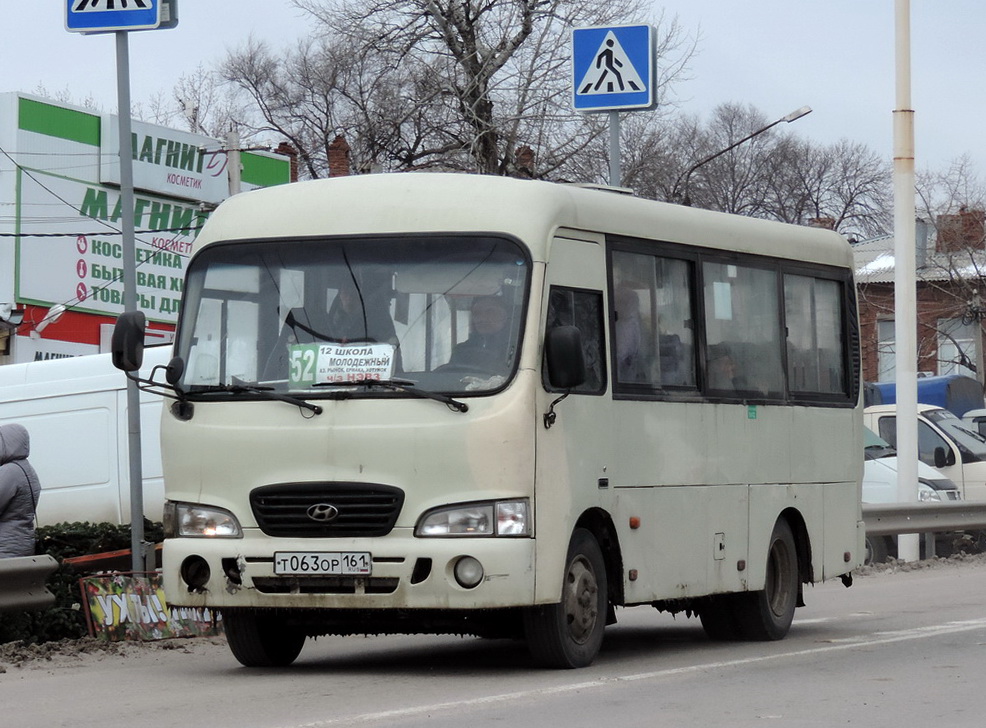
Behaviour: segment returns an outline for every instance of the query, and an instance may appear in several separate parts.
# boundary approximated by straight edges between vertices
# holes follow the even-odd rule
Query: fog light
[[[180,569],[180,576],[188,586],[190,592],[200,590],[206,585],[211,577],[211,570],[205,559],[200,556],[194,555],[186,558],[182,563]]]
[[[483,579],[484,575],[484,571],[482,566],[478,560],[470,556],[465,556],[458,559],[454,567],[454,575],[457,582],[460,586],[469,589],[476,587]]]

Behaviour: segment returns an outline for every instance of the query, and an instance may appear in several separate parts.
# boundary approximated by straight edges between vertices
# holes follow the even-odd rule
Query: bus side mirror
[[[580,330],[575,326],[556,326],[547,331],[545,343],[545,351],[548,380],[552,387],[565,390],[571,389],[584,383],[586,376],[586,369]]]
[[[112,360],[114,367],[125,372],[133,372],[139,370],[142,364],[144,347],[144,336],[146,325],[146,318],[144,313],[140,311],[130,311],[120,315],[114,328],[111,341]]]

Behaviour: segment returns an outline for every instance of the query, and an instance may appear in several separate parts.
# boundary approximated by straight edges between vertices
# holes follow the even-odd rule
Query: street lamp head
[[[790,123],[805,116],[813,111],[810,106],[804,106],[782,117],[781,121]]]
[[[725,148],[707,157],[692,165],[679,179],[676,183],[672,194],[673,198],[686,206],[690,206],[691,202],[688,192],[688,188],[691,175],[696,169],[755,137],[783,122],[792,122],[812,112],[811,106],[804,106],[755,131]],[[682,191],[679,195],[679,185]]]

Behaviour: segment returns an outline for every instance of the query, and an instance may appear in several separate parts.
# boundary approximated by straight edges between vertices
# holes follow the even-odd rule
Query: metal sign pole
[[[137,311],[133,172],[128,31],[116,31],[118,105],[121,215],[123,259],[123,299],[125,311]],[[146,571],[144,548],[144,530],[143,507],[140,409],[139,404],[139,390],[135,382],[128,378],[127,387],[128,436],[130,495],[132,570],[136,572]]]
[[[609,184],[613,187],[621,187],[621,156],[620,133],[620,119],[618,111],[610,111],[609,116],[610,136],[609,151],[610,179]]]

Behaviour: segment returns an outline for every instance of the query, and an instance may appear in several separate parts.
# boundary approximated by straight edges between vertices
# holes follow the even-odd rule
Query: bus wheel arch
[[[617,531],[609,514],[601,509],[591,509],[582,514],[576,524],[576,528],[583,528],[592,533],[602,551],[608,579],[608,597],[609,603],[607,624],[612,624],[616,622],[614,606],[625,604],[624,580],[620,578],[623,573],[623,559]]]
[[[803,584],[815,582],[812,561],[812,554],[811,541],[806,523],[801,513],[793,508],[789,508],[780,514],[779,519],[784,519],[788,524],[794,536],[797,558],[799,581],[797,607],[805,606],[803,598]]]

